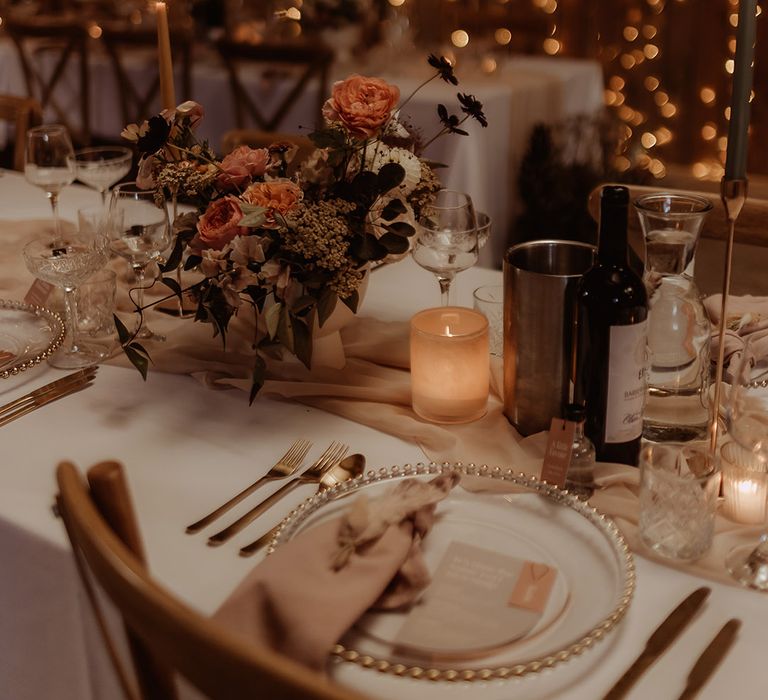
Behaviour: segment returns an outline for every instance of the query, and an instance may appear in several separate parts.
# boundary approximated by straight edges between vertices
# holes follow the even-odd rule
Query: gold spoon
[[[344,481],[356,478],[364,472],[366,460],[363,454],[356,453],[346,457],[327,471],[320,479],[317,493],[326,490]],[[253,542],[243,547],[239,551],[240,556],[246,557],[251,556],[272,540],[280,525],[278,524]]]

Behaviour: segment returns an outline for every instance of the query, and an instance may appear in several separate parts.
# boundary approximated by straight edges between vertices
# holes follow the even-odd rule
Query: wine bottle
[[[601,199],[598,249],[595,263],[583,276],[577,291],[577,368],[575,399],[586,406],[585,432],[595,445],[597,460],[637,465],[642,431],[642,414],[646,390],[647,297],[642,279],[631,267],[628,260],[627,225],[629,194],[627,188],[619,186],[603,187]]]

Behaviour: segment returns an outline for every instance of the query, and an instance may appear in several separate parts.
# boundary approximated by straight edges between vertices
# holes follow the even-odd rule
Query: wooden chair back
[[[42,112],[39,103],[34,99],[9,95],[0,95],[0,119],[14,126],[13,169],[23,172],[25,153],[25,136],[27,129],[42,124]]]
[[[173,669],[212,700],[231,700],[262,697],[272,700],[365,700],[363,696],[335,685],[290,659],[236,637],[188,607],[151,579],[142,558],[142,549],[127,495],[120,465],[114,462],[101,464],[89,471],[90,490],[73,464],[65,461],[58,466],[56,474],[59,491],[57,501],[87,591],[92,577],[119,611],[127,627],[148,653],[166,669]],[[168,699],[175,697],[156,687],[153,694],[132,694],[127,678],[124,686],[127,698]],[[102,509],[114,514],[106,518]]]
[[[132,76],[127,63],[131,53],[145,49],[154,53],[157,49],[157,35],[154,30],[126,28],[124,24],[119,25],[104,23],[102,27],[101,44],[108,55],[120,102],[122,124],[139,123],[159,112],[158,101],[160,90],[160,80],[158,71],[153,71],[151,80],[146,83],[144,71],[140,76]],[[192,98],[192,35],[186,32],[175,32],[170,35],[175,68],[180,69],[181,93],[177,92],[177,104]]]
[[[327,97],[329,70],[334,58],[333,50],[321,45],[289,44],[254,44],[234,42],[224,38],[215,44],[227,72],[235,111],[236,128],[244,129],[250,120],[261,131],[276,132],[281,129],[283,121],[291,109],[312,83],[313,79],[317,80],[317,95],[314,117],[316,126],[320,124],[322,105]],[[285,80],[290,84],[290,88],[269,115],[258,105],[244,85],[242,77],[242,68],[246,65],[259,66],[273,70],[279,68],[287,69],[285,78],[281,75],[279,80]]]
[[[90,83],[88,61],[89,36],[85,26],[75,21],[50,18],[17,18],[10,14],[5,20],[5,28],[15,46],[24,77],[29,97],[38,100],[42,110],[52,109],[56,115],[56,120],[67,127],[75,143],[82,145],[88,145],[91,139],[90,116]],[[70,66],[74,66],[78,99],[78,124],[73,123],[69,109],[61,104],[56,88],[63,85],[63,77],[69,73]],[[51,57],[52,67],[50,71],[44,69],[48,64],[47,56]]]

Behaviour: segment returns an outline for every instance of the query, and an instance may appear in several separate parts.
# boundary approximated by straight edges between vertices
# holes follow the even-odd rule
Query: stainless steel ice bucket
[[[549,428],[551,417],[562,415],[562,409],[569,399],[570,386],[573,379],[573,342],[575,335],[575,294],[580,277],[592,266],[595,248],[585,243],[557,240],[540,240],[518,244],[508,249],[504,261],[504,413],[521,434],[528,435]]]

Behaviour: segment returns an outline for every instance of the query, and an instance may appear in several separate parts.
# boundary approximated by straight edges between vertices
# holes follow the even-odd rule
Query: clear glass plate
[[[433,571],[451,542],[463,542],[518,558],[547,564],[556,568],[559,574],[542,616],[526,636],[495,647],[492,651],[456,648],[444,649],[438,654],[396,648],[395,638],[406,617],[407,612],[367,613],[333,650],[336,656],[377,670],[416,678],[478,680],[519,676],[542,670],[582,653],[612,630],[626,612],[635,589],[634,563],[629,548],[612,520],[565,491],[511,470],[458,464],[452,465],[418,465],[378,470],[309,498],[288,515],[271,543],[269,552],[302,530],[337,515],[349,505],[337,498],[364,489],[370,497],[388,488],[398,479],[420,475],[424,478],[447,471],[458,470],[469,489],[458,486],[438,505],[435,524],[422,546],[426,562]]]
[[[0,380],[12,377],[40,363],[54,352],[63,342],[65,332],[62,320],[59,315],[45,308],[14,301],[0,300]]]

